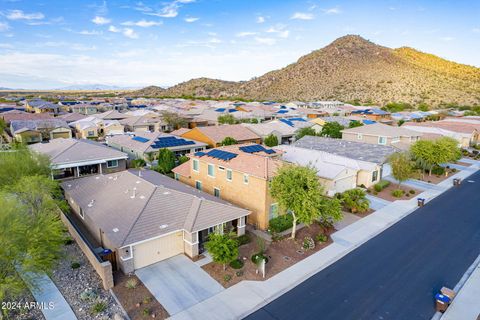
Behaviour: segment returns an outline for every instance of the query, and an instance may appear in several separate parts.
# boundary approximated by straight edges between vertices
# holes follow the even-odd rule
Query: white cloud
[[[340,14],[341,13],[341,9],[340,11],[339,7],[332,7],[334,8],[322,9],[322,10],[325,14],[330,15]]]
[[[286,26],[281,24],[276,24],[278,25],[272,26],[265,31],[268,33],[273,33],[277,35],[278,37],[283,38],[288,38],[290,31],[288,30],[286,30]]]
[[[290,19],[303,20],[310,20],[314,19],[314,18],[313,14],[307,13],[297,12],[293,14]]]
[[[77,34],[86,35],[101,35],[102,33],[101,31],[93,30],[82,30],[76,33],[79,33]]]
[[[255,41],[259,44],[268,45],[272,45],[276,44],[276,41],[278,41],[274,38],[259,37],[255,37]]]
[[[127,26],[134,26],[148,28],[146,27],[159,26],[163,24],[163,22],[161,21],[152,21],[141,19],[143,20],[135,21],[137,22],[132,21],[128,21],[121,23],[122,25]]]
[[[110,19],[100,16],[96,16],[91,20],[94,24],[101,25],[109,24],[111,21]]]
[[[199,18],[197,17],[188,17],[184,19],[185,22],[192,23],[199,20]]]
[[[122,33],[123,33],[123,35],[131,39],[137,39],[139,37],[138,35],[133,29],[129,28],[125,28]]]
[[[10,28],[9,24],[5,22],[0,22],[0,32],[5,32],[9,30]]]
[[[40,20],[44,18],[45,18],[44,14],[40,12],[32,13],[26,13],[21,10],[11,10],[6,14],[6,18],[10,20]]]
[[[265,22],[266,19],[264,18],[266,17],[260,16],[258,18],[257,16],[256,22],[260,24]]]
[[[159,11],[155,12],[152,11],[154,10],[146,11],[142,11],[144,14],[161,17],[166,18],[174,18],[178,16],[179,10],[182,6],[182,5],[192,3],[196,1],[194,0],[175,0],[173,1],[165,4]]]
[[[247,32],[240,32],[236,34],[236,37],[245,37],[252,36],[258,34],[255,32],[251,32],[245,31]]]
[[[115,33],[117,33],[121,32],[121,29],[118,28],[112,25],[110,25],[108,29],[108,31]]]

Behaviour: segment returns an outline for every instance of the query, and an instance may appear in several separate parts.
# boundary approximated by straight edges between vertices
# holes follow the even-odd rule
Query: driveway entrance
[[[172,315],[184,310],[224,290],[222,286],[191,260],[183,255],[178,255],[173,257],[134,271],[138,277],[166,310]]]

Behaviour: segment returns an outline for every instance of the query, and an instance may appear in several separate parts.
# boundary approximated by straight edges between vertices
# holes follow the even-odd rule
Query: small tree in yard
[[[322,127],[322,131],[320,132],[320,136],[333,138],[340,139],[342,138],[342,134],[341,131],[345,128],[337,122],[328,122]]]
[[[272,179],[270,191],[272,197],[277,200],[280,206],[284,210],[289,210],[293,217],[292,234],[291,238],[295,239],[296,227],[297,221],[308,225],[320,218],[326,221],[330,219],[335,220],[339,219],[341,215],[340,209],[338,203],[330,200],[323,197],[323,188],[320,183],[317,176],[316,170],[310,167],[303,167],[291,165],[284,165],[278,170],[277,175]]]
[[[365,125],[361,122],[357,120],[352,120],[351,122],[350,120],[349,127],[349,128],[353,128],[362,126]]]
[[[273,147],[279,145],[277,136],[270,134],[264,140],[264,144],[269,147]]]
[[[359,212],[360,213],[366,212],[370,207],[370,201],[366,197],[366,193],[363,189],[355,188],[346,191],[341,194],[340,198],[344,205],[353,213]]]
[[[224,114],[226,115],[222,115],[218,116],[217,120],[219,124],[235,124],[237,122],[234,116],[230,114]]]
[[[410,148],[410,152],[412,156],[418,167],[422,168],[422,176],[424,176],[424,172],[428,170],[430,176],[432,170],[436,163],[437,159],[437,152],[434,141],[424,140],[419,140],[413,144]]]
[[[159,150],[158,157],[158,164],[155,170],[163,174],[166,174],[170,172],[175,166],[175,156],[171,150],[164,148]]]
[[[455,139],[448,137],[443,137],[436,140],[435,143],[438,154],[439,152],[439,156],[437,159],[438,162],[437,165],[444,163],[457,161],[462,157],[462,153],[460,148],[458,147],[458,143]]]
[[[215,232],[216,233],[212,233],[208,236],[208,240],[205,244],[205,247],[211,255],[214,262],[223,264],[224,271],[226,269],[226,265],[236,259],[237,259],[239,253],[238,248],[239,245],[234,233],[227,233],[223,234]]]
[[[399,182],[398,187],[400,187],[401,183],[405,181],[410,178],[412,174],[413,168],[410,157],[407,153],[395,153],[390,156],[389,161],[392,170],[392,174],[395,179]]]
[[[221,143],[222,146],[226,146],[233,145],[239,143],[234,138],[230,137],[225,137]]]
[[[309,127],[304,127],[306,128],[301,128],[296,134],[295,138],[298,140],[307,135],[310,136],[315,136],[316,134],[315,130],[313,128]]]

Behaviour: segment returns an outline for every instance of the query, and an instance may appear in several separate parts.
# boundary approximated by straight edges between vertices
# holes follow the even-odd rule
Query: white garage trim
[[[184,244],[182,230],[167,236],[161,237],[154,240],[137,245],[133,247],[134,252],[133,256],[134,262],[134,270],[139,269],[182,253],[184,252]]]

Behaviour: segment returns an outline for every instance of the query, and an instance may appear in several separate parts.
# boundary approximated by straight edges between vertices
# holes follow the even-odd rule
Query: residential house
[[[112,136],[107,139],[107,144],[112,147],[128,154],[130,160],[137,159],[142,159],[147,160],[149,154],[158,153],[161,148],[166,148],[172,151],[177,156],[179,156],[204,150],[208,145],[205,143],[158,132],[141,132],[134,135],[134,136],[126,134]]]
[[[68,124],[69,124],[76,121],[82,120],[87,118],[87,116],[79,113],[67,113],[56,117],[59,119],[65,120]]]
[[[457,140],[461,147],[469,147],[480,143],[480,119],[470,118],[467,117],[463,118],[448,118],[444,120],[427,122],[413,123],[405,123],[402,127],[406,129],[412,130],[421,134],[426,138],[437,138],[443,136],[447,136]]]
[[[241,124],[246,127],[262,138],[263,142],[267,136],[272,135],[276,136],[279,144],[290,144],[294,139],[296,129],[281,121],[276,122],[270,122],[255,124]]]
[[[27,100],[25,105],[26,109],[28,112],[41,113],[46,113],[59,114],[61,110],[61,106],[41,99],[34,99],[32,100]]]
[[[94,116],[99,119],[106,120],[122,120],[128,118],[129,116],[124,113],[120,113],[119,111],[115,110],[111,110],[96,114]]]
[[[379,123],[361,126],[342,130],[342,140],[352,141],[391,146],[404,150],[408,149],[411,144],[419,140],[422,135],[420,132],[407,129],[408,128],[387,125]]]
[[[52,118],[53,119],[24,120],[13,120],[10,124],[10,131],[13,137],[17,142],[29,144],[59,138],[72,138],[72,133],[68,125],[64,120]]]
[[[185,254],[193,259],[203,252],[203,246],[209,234],[214,231],[222,232],[232,228],[239,236],[245,233],[245,221],[250,211],[234,206],[227,202],[190,187],[154,171],[147,170],[141,171],[129,170],[123,172],[78,179],[62,183],[66,199],[72,208],[74,215],[85,227],[90,237],[94,239],[100,247],[114,252],[116,263],[125,274],[179,254]]]
[[[142,116],[130,116],[127,118],[120,120],[120,124],[124,125],[126,131],[133,132],[162,132],[171,131],[172,128],[159,116],[147,114]]]
[[[283,163],[275,157],[279,155],[274,151],[258,145],[245,144],[245,145],[226,146],[188,155],[190,160],[173,169],[175,179],[220,198],[231,202],[252,212],[248,219],[248,223],[264,230],[268,228],[269,220],[279,215],[278,204],[272,200],[269,191],[269,184],[277,169]]]
[[[85,103],[82,103],[78,104],[70,105],[68,108],[70,112],[79,113],[79,114],[88,115],[92,115],[97,113],[99,108],[98,105],[94,105]]]
[[[348,127],[351,121],[351,120],[344,117],[338,116],[329,116],[327,117],[321,117],[313,119],[309,121],[309,122],[313,123],[312,128],[317,134],[321,132],[325,124],[331,122],[336,122],[343,126],[344,127]]]
[[[392,123],[391,114],[388,112],[381,109],[375,108],[367,108],[369,109],[356,110],[351,112],[352,115],[357,115],[370,120],[378,122],[387,123]]]
[[[314,136],[305,136],[295,142],[294,146],[300,148],[322,152],[321,159],[327,162],[345,166],[357,170],[356,185],[359,186],[369,187],[381,180],[381,178],[391,174],[391,168],[388,162],[388,158],[394,153],[399,151],[396,148],[388,146],[352,141]]]
[[[241,124],[234,125],[222,125],[218,126],[196,127],[181,135],[181,137],[203,142],[207,144],[211,147],[216,147],[220,146],[222,141],[227,137],[230,137],[236,140],[238,144],[249,143],[261,143],[261,137]]]
[[[30,148],[35,152],[46,155],[50,158],[53,179],[61,179],[76,178],[93,174],[106,174],[126,170],[126,164],[127,154],[101,144],[87,139],[69,139],[59,138],[46,143],[39,143],[31,145]]]
[[[73,122],[68,125],[75,129],[75,134],[78,139],[97,139],[102,138],[106,136],[117,134],[123,134],[124,130],[124,126],[120,122],[116,120],[103,120],[95,117],[95,116],[92,116]]]
[[[0,113],[0,118],[4,120],[7,125],[10,125],[11,121],[18,120],[22,121],[31,120],[53,119],[54,118],[51,114],[43,113],[30,113],[18,110],[12,110]]]

